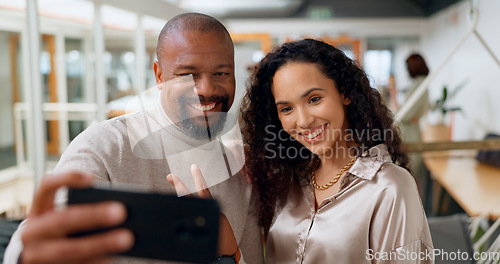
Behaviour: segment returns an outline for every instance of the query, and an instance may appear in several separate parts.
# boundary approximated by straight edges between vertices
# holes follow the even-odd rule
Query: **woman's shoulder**
[[[392,198],[413,197],[418,197],[418,191],[416,183],[414,178],[409,171],[404,168],[393,163],[385,163],[380,169],[376,176],[376,184],[383,190],[385,194],[394,197]]]
[[[388,162],[384,164],[383,164],[380,169],[377,175],[380,181],[386,182],[391,182],[397,184],[408,184],[406,183],[414,182],[414,179],[410,172],[406,169],[392,162]]]
[[[405,191],[409,189],[413,189],[416,190],[416,183],[409,171],[393,162],[385,144],[381,144],[371,148],[363,153],[351,169],[350,172],[360,178],[370,181],[382,190],[398,192]]]

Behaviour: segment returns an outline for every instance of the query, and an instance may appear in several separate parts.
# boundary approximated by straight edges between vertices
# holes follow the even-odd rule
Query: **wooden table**
[[[477,162],[475,158],[477,151],[463,150],[454,150],[452,151],[443,151],[427,152],[423,153],[424,160],[425,164],[431,173],[431,177],[441,185],[465,211],[470,216],[477,216],[484,213],[494,220],[500,218],[500,168],[495,167]]]

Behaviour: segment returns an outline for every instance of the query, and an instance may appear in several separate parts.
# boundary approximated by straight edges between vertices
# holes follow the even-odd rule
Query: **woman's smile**
[[[311,144],[315,143],[322,140],[323,138],[324,132],[328,125],[328,123],[326,123],[322,125],[313,129],[303,132],[300,132],[299,135],[301,135],[304,139],[307,142]]]

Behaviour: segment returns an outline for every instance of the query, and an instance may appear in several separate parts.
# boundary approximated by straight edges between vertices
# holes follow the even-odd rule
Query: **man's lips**
[[[206,104],[200,104],[188,103],[188,105],[195,109],[200,111],[207,112],[213,109],[214,109],[217,104],[217,102],[212,102],[214,103]]]

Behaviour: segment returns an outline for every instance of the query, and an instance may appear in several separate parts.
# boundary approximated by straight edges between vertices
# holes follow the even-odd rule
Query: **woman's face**
[[[346,105],[350,105],[351,101],[339,93],[334,80],[323,74],[315,64],[300,62],[290,62],[281,67],[276,73],[273,79],[272,92],[274,96],[279,118],[284,129],[288,133],[296,140],[305,146],[312,152],[320,156],[326,156],[333,157],[343,152],[338,153],[338,147],[345,147],[345,143],[346,131],[349,127],[346,117]]]

